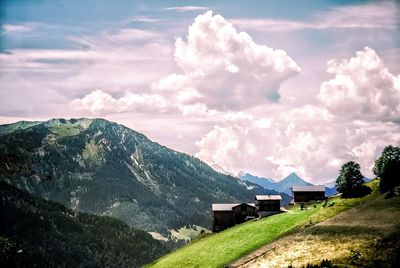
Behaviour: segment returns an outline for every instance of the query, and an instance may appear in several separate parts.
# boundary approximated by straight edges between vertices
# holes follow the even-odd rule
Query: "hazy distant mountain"
[[[278,191],[277,189],[279,188],[277,182],[273,181],[272,179],[260,177],[255,176],[248,173],[240,172],[239,175],[240,179],[254,183],[259,185],[267,189],[272,189]]]
[[[245,181],[249,181],[257,184],[267,189],[271,189],[276,191],[285,193],[289,195],[293,195],[290,188],[294,185],[299,186],[305,186],[312,185],[311,183],[307,182],[299,177],[296,173],[292,173],[280,181],[278,182],[274,181],[271,179],[267,178],[263,178],[252,175],[248,173],[243,173],[243,172],[239,174],[241,179]]]
[[[215,171],[205,163],[196,158],[167,148],[150,140],[143,135],[119,124],[100,119],[73,119],[69,120],[55,119],[45,122],[23,122],[0,126],[0,179],[28,192],[63,204],[70,208],[92,213],[116,217],[139,229],[158,232],[167,235],[171,229],[193,224],[207,227],[211,227],[211,203],[218,202],[253,201],[255,193],[268,193],[263,188],[256,186],[249,190],[239,179]]]
[[[336,180],[332,180],[334,181],[330,181],[323,184],[324,186],[330,188],[335,187],[336,183]]]
[[[280,181],[278,182],[281,188],[282,187],[284,189],[289,189],[293,186],[309,186],[314,185],[306,181],[301,178],[295,173],[292,173]]]
[[[34,197],[0,180],[0,194],[1,198],[0,207],[0,267],[139,267],[151,261],[166,252],[165,246],[159,241],[155,240],[146,232],[132,229],[120,220],[108,217],[102,217],[85,213],[74,212],[57,203]]]

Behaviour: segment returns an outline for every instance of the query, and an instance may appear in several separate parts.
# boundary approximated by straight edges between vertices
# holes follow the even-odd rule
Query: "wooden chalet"
[[[279,195],[256,195],[255,200],[255,205],[260,217],[262,217],[268,215],[274,214],[280,211],[280,203],[282,199],[283,198]]]
[[[307,202],[313,200],[320,200],[325,199],[325,187],[323,186],[294,186],[293,185],[292,190],[294,197],[294,203],[299,202]]]
[[[257,214],[255,204],[251,203],[235,203],[231,204],[212,204],[213,216],[213,232],[218,232],[235,225],[242,223],[248,219],[257,217]]]

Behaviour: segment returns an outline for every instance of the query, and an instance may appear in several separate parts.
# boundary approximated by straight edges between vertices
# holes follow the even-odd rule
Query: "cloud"
[[[69,102],[68,106],[72,109],[79,112],[89,112],[95,115],[105,115],[129,112],[150,113],[157,113],[162,114],[174,112],[180,112],[185,116],[198,116],[202,117],[211,116],[217,114],[217,111],[208,109],[203,103],[185,103],[179,99],[171,101],[159,94],[151,94],[126,92],[122,98],[114,98],[111,94],[99,89],[97,89],[82,97],[84,98],[77,98]]]
[[[168,100],[169,111],[179,111],[184,115],[210,116],[224,110],[235,110],[252,107],[266,102],[276,101],[279,97],[279,88],[281,83],[297,74],[300,70],[296,63],[282,50],[275,50],[263,45],[256,44],[249,35],[243,32],[237,32],[233,26],[220,15],[214,15],[210,11],[197,17],[189,29],[186,41],[181,38],[176,39],[174,57],[181,72],[168,75],[152,83],[150,89],[142,97],[152,99],[157,96]],[[98,111],[97,102],[88,101],[84,103],[80,101],[71,106],[77,109],[80,104],[83,109],[87,109],[92,112]],[[129,36],[120,39],[124,40],[129,37],[132,30],[128,34],[124,31],[119,31],[118,36]],[[127,111],[129,107],[135,111],[136,107],[129,105],[127,106],[119,102],[118,105],[126,106],[122,111]],[[110,111],[110,108],[102,109],[103,112]],[[140,109],[153,108],[149,106],[145,106]],[[106,101],[110,104],[118,102]],[[104,99],[109,100],[111,96]],[[116,108],[113,112],[120,110]]]
[[[168,85],[163,88],[163,82],[154,85],[157,91],[173,91],[177,94],[181,91],[190,89],[196,96],[196,101],[203,103],[212,109],[221,110],[236,110],[250,107],[279,99],[279,90],[280,84],[299,73],[300,69],[294,61],[282,50],[275,50],[263,45],[256,44],[246,32],[237,32],[233,25],[220,16],[209,11],[204,14],[198,16],[189,28],[186,40],[180,38],[176,39],[174,58],[183,73],[179,74],[172,74],[160,81],[168,81]]]
[[[385,3],[358,5],[353,5],[335,8],[317,14],[309,21],[300,21],[279,19],[259,18],[243,18],[231,19],[231,22],[242,29],[265,32],[277,32],[294,31],[312,29],[316,30],[337,29],[396,29],[398,22],[398,13],[396,4],[389,2],[383,2]]]
[[[150,111],[165,112],[168,110],[169,105],[168,101],[161,96],[157,95],[127,93],[122,97],[117,99],[108,93],[101,90],[97,89],[81,99],[75,99],[70,102],[69,105],[71,108],[78,111],[82,110],[91,112],[98,115],[126,112],[128,111],[143,112],[143,111],[150,112]]]
[[[127,21],[129,22],[129,21],[133,22],[137,22],[152,23],[163,21],[160,19],[147,16],[135,16],[131,19]]]
[[[399,78],[390,73],[374,50],[365,47],[363,50],[356,52],[356,56],[340,62],[330,60],[328,71],[335,74],[335,78],[322,83],[318,97],[320,103],[316,105],[306,105],[296,108],[289,108],[285,110],[275,110],[268,106],[264,106],[259,109],[246,112],[231,112],[226,114],[222,121],[195,143],[199,148],[197,156],[211,164],[218,164],[226,170],[236,173],[242,170],[252,172],[257,175],[280,179],[293,171],[313,182],[329,181],[337,178],[341,165],[348,161],[355,161],[360,163],[364,176],[372,177],[373,163],[387,144],[400,145],[400,126],[398,122],[400,111],[400,97]]]
[[[320,107],[307,105],[300,108],[296,108],[289,111],[268,116],[245,114],[240,114],[226,118],[220,124],[215,126],[196,143],[199,149],[196,156],[210,164],[218,164],[226,170],[237,174],[241,169],[256,175],[280,179],[292,172],[296,172],[302,177],[312,182],[319,183],[336,179],[341,166],[348,161],[356,161],[360,163],[364,176],[373,176],[371,169],[374,161],[379,155],[384,147],[389,144],[400,144],[400,127],[394,124],[378,122],[367,126],[363,124],[358,124],[337,120],[326,110]]]
[[[8,49],[9,53],[0,53],[0,62],[1,70],[0,83],[5,89],[1,91],[0,106],[0,113],[16,116],[27,114],[32,117],[42,116],[45,112],[55,116],[69,115],[76,112],[70,109],[67,104],[74,98],[84,98],[81,92],[87,92],[92,89],[100,88],[114,96],[120,96],[132,88],[142,88],[142,91],[135,91],[136,94],[150,94],[145,91],[152,82],[169,73],[174,65],[171,55],[174,47],[158,32],[124,28],[122,29],[106,29],[91,35],[83,35],[71,37],[67,36],[67,43],[74,42],[73,46],[68,49],[22,49]],[[88,116],[93,112],[89,109],[85,113],[83,109],[78,109],[81,116]],[[47,103],[47,107],[43,107],[43,103]],[[50,110],[54,106],[58,107],[54,110]]]
[[[146,30],[137,29],[131,28],[123,28],[115,32],[107,33],[107,37],[109,40],[113,40],[115,42],[132,42],[148,40],[160,39],[163,37],[161,34],[154,32]]]
[[[335,115],[352,119],[358,119],[370,121],[382,120],[385,121],[389,120],[400,121],[400,75],[396,76],[390,73],[375,51],[370,48],[366,47],[362,50],[356,52],[356,56],[349,59],[339,62],[332,60],[328,62],[328,72],[336,76],[332,79],[322,83],[318,97],[321,102]]]
[[[24,33],[29,32],[33,30],[33,26],[32,25],[24,24],[23,25],[19,24],[4,24],[3,26],[2,24],[2,29],[6,34],[15,33]]]
[[[208,7],[200,6],[176,6],[174,7],[169,7],[165,9],[167,10],[181,12],[199,11],[202,11],[210,9]]]

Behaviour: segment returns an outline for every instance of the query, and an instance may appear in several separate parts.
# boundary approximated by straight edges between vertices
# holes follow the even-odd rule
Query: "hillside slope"
[[[111,218],[75,212],[66,208],[58,203],[50,202],[40,198],[36,198],[0,180],[0,267],[138,267],[166,252],[164,245],[159,241],[153,239],[150,235],[143,231],[134,230],[121,221]]]
[[[372,201],[364,203],[352,209],[320,223],[284,237],[262,248],[232,265],[231,267],[251,268],[256,267],[289,267],[303,267],[310,263],[317,264],[324,259],[330,260],[335,265],[341,267],[396,267],[400,262],[400,197],[385,200],[382,195]]]
[[[281,237],[298,232],[304,232],[308,230],[319,230],[321,233],[325,231],[329,232],[329,228],[325,229],[321,228],[310,229],[310,227],[354,207],[363,207],[375,200],[382,200],[377,190],[377,182],[374,181],[368,184],[375,190],[370,194],[362,198],[347,199],[333,198],[326,202],[319,202],[309,206],[306,210],[300,210],[300,206],[295,206],[289,209],[289,212],[241,224],[217,234],[213,234],[200,238],[178,250],[174,252],[162,257],[149,265],[149,267],[223,267],[239,259],[239,263],[234,263],[233,266],[239,266],[254,258],[254,255],[249,258],[240,259],[242,257]],[[396,217],[399,215],[398,198],[394,201],[383,200],[383,201],[383,205],[386,201],[389,209],[388,212],[391,216],[384,221],[389,225],[398,225],[400,217]],[[288,251],[283,247],[275,254],[281,254],[286,251],[288,256],[299,253]],[[264,267],[286,267],[291,264],[289,262],[281,266],[261,266]],[[344,233],[351,239],[351,232]],[[264,254],[266,252],[261,252],[260,255]]]
[[[54,119],[44,122],[23,122],[0,126],[0,179],[37,196],[58,202],[70,208],[86,212],[116,217],[136,228],[148,231],[153,231],[167,235],[174,229],[191,224],[211,228],[211,203],[218,202],[253,201],[255,193],[277,193],[273,191],[267,191],[255,185],[251,191],[237,179],[215,171],[197,158],[171,150],[150,140],[141,134],[121,125],[101,119]]]

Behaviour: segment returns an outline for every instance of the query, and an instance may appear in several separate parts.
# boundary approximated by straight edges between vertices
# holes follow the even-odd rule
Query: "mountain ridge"
[[[211,203],[220,202],[253,202],[255,194],[277,193],[254,185],[250,190],[236,178],[216,172],[209,166],[195,157],[172,150],[149,139],[144,135],[122,125],[102,119],[82,119],[54,119],[30,124],[25,122],[0,126],[0,159],[3,164],[0,167],[0,179],[37,196],[58,202],[72,209],[119,218],[134,227],[151,232],[158,232],[166,236],[170,235],[170,230],[193,224],[209,228],[211,224]]]

